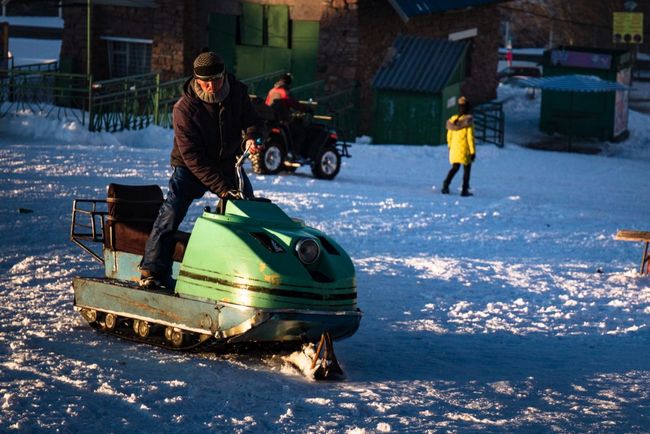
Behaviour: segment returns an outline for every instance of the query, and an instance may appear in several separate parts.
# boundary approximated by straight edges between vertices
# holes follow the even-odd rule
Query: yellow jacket
[[[449,151],[449,160],[451,164],[458,163],[466,165],[471,163],[471,155],[475,154],[473,119],[471,115],[454,115],[446,122],[447,134],[447,140]],[[459,118],[458,122],[454,123]]]

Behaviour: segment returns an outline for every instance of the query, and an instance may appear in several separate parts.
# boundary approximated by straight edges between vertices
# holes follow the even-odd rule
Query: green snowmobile
[[[73,282],[75,307],[92,327],[129,339],[180,350],[213,351],[229,346],[250,345],[293,347],[318,342],[318,348],[310,359],[315,376],[325,378],[342,373],[334,355],[332,341],[352,336],[359,327],[362,314],[357,307],[357,294],[353,264],[343,248],[325,234],[289,217],[267,198],[244,198],[240,175],[240,200],[220,201],[214,213],[207,206],[190,233],[177,231],[173,271],[176,284],[173,294],[138,287],[139,265],[146,241],[163,199],[162,190],[157,186],[109,185],[107,199],[77,199],[73,202],[71,240],[104,265],[104,277],[75,277]],[[237,161],[238,175],[247,153]]]

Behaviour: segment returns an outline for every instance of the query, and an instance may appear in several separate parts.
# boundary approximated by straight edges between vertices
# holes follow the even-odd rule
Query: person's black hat
[[[223,78],[225,71],[225,66],[223,60],[217,53],[207,51],[209,52],[203,52],[196,57],[193,63],[193,71],[196,78],[206,81],[215,80]]]

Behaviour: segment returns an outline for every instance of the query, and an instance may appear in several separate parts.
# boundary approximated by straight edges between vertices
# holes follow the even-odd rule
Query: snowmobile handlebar
[[[237,177],[237,190],[239,194],[239,198],[243,200],[250,199],[244,195],[244,180],[243,169],[242,167],[245,160],[249,157],[251,153],[250,148],[253,146],[258,146],[263,144],[264,140],[261,136],[255,139],[254,144],[247,145],[243,153],[237,160],[235,164],[235,168]],[[248,140],[245,141],[248,142]]]

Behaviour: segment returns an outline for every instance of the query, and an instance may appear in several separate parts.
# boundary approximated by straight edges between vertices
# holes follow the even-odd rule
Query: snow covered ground
[[[612,239],[618,229],[650,230],[650,172],[649,117],[632,112],[630,140],[608,146],[605,153],[597,156],[529,150],[518,145],[536,138],[540,101],[526,99],[524,90],[502,87],[508,123],[506,148],[480,145],[472,175],[473,198],[458,196],[459,174],[448,197],[438,193],[448,167],[446,147],[354,145],[338,177],[332,182],[314,180],[304,168],[295,175],[250,176],[258,194],[272,199],[286,211],[335,237],[354,259],[363,318],[359,332],[335,346],[348,379],[334,383],[312,383],[274,359],[232,354],[185,355],[122,341],[95,332],[72,310],[72,276],[97,274],[99,265],[68,240],[72,198],[103,198],[108,182],[167,185],[172,132],[158,128],[114,134],[90,134],[80,125],[24,115],[0,119],[0,432],[336,432],[351,433],[392,432],[650,432],[650,277],[638,273],[641,245]],[[204,206],[214,204],[215,196],[207,196],[193,206],[183,226],[187,231]]]
[[[90,330],[72,309],[71,277],[97,273],[97,264],[67,240],[71,203],[74,197],[103,197],[108,182],[167,184],[171,132],[157,128],[111,135],[86,133],[80,126],[26,116],[0,119],[0,247],[0,431],[138,431],[191,432],[206,429],[240,432],[291,431],[314,432],[403,432],[484,430],[637,432],[650,430],[650,279],[637,273],[641,245],[612,240],[618,228],[648,230],[650,163],[645,133],[609,151],[605,157],[528,150],[516,145],[517,133],[534,124],[536,102],[526,99],[523,91],[513,91],[507,107],[510,137],[504,149],[480,145],[472,181],[475,197],[443,196],[436,191],[448,167],[446,147],[423,147],[355,145],[339,176],[331,182],[313,180],[302,168],[296,176],[251,176],[259,195],[269,197],[290,213],[334,236],[353,257],[358,273],[359,303],[365,315],[357,335],[336,345],[348,379],[338,384],[311,383],[273,361],[234,355],[182,355],[113,339]],[[184,225],[188,230],[203,206],[215,203],[208,195],[193,207]],[[633,113],[632,131],[645,131],[648,118]]]

